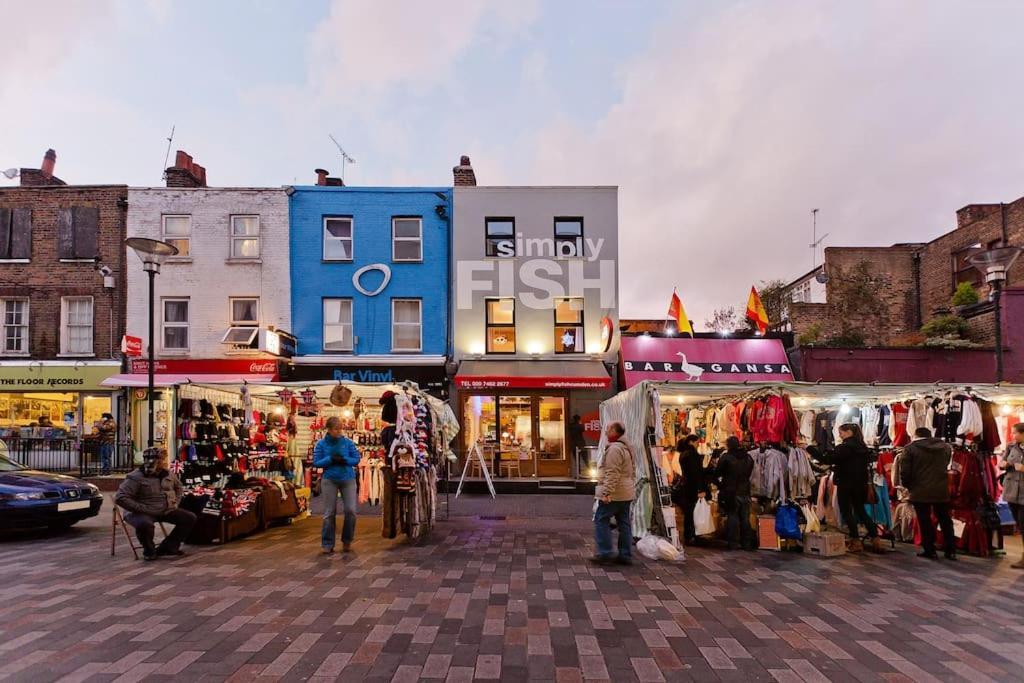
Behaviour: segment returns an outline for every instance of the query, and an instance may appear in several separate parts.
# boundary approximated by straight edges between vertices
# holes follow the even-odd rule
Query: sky
[[[47,147],[58,150],[57,175],[69,182],[160,185],[169,132],[174,125],[173,149],[184,149],[206,168],[211,186],[311,184],[316,166],[340,173],[340,156],[327,134],[333,134],[357,162],[345,169],[349,185],[448,185],[460,154],[470,154],[480,184],[618,185],[619,189],[620,317],[664,317],[675,287],[699,330],[716,307],[744,304],[751,283],[796,277],[811,269],[811,210],[818,208],[818,236],[828,233],[824,246],[854,246],[930,240],[955,227],[955,210],[969,203],[1010,201],[1024,194],[1024,89],[1018,85],[1024,58],[1024,3],[1012,0],[757,1],[448,0],[444,2],[349,0],[266,1],[66,0],[58,4],[0,0],[3,56],[0,60],[0,167],[38,166]]]

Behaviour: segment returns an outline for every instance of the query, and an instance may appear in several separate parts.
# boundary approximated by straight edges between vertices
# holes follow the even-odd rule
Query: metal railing
[[[102,475],[104,471],[99,445],[95,440],[70,437],[19,437],[0,438],[0,452],[31,469],[56,473],[70,474],[84,477]],[[108,473],[128,472],[133,468],[130,445],[126,443],[116,445],[110,458]]]

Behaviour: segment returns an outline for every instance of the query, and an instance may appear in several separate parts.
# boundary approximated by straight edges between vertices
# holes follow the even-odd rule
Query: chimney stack
[[[35,186],[66,185],[66,183],[54,175],[54,171],[56,159],[56,152],[51,148],[46,151],[40,169],[20,168],[20,186]]]
[[[459,165],[453,168],[454,186],[476,186],[477,184],[475,173],[471,165],[470,157],[462,154]]]
[[[183,150],[177,150],[174,165],[165,170],[166,187],[195,188],[207,186],[206,169],[201,165],[194,163],[193,158]]]
[[[344,182],[341,178],[333,177],[329,177],[329,171],[318,167],[315,171],[317,178],[317,186],[344,186]]]

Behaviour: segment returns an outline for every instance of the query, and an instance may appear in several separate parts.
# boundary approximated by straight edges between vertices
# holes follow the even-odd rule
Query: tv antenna
[[[816,225],[817,214],[820,210],[816,208],[812,210],[812,242],[809,246],[812,251],[812,269],[817,266],[817,249],[829,235],[829,233],[825,233],[821,238],[817,238]]]
[[[175,130],[175,126],[176,125],[172,124],[172,129],[169,136],[167,138],[167,148],[165,154],[165,160],[163,166],[162,179],[166,180],[166,170],[169,157],[169,154],[171,147]]]
[[[346,163],[356,163],[356,160],[349,155],[331,133],[329,137],[338,149],[342,157],[342,165],[341,176],[342,182],[344,182],[345,176],[345,167]]]

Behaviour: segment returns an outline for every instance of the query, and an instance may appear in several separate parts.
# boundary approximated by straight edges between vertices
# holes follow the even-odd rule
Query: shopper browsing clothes
[[[690,434],[680,441],[677,445],[679,453],[679,466],[682,473],[681,480],[674,482],[672,495],[673,503],[682,509],[684,520],[684,529],[683,538],[686,545],[694,545],[697,541],[694,522],[694,514],[697,501],[706,495],[708,489],[704,474],[703,457],[696,449],[701,438],[695,434]]]
[[[607,446],[599,467],[598,480],[595,492],[597,503],[594,518],[597,554],[590,559],[594,564],[616,564],[631,565],[632,535],[630,510],[635,492],[635,459],[631,446],[624,440],[625,428],[620,422],[613,422],[606,428]],[[612,555],[612,537],[610,522],[613,517],[616,521],[618,533],[618,557]]]
[[[1024,534],[1024,423],[1017,423],[1012,427],[1013,443],[1007,448],[1000,466],[1005,472],[1003,479],[1003,500],[1009,504],[1019,530]],[[1016,569],[1024,569],[1024,553],[1021,560],[1010,566]]]
[[[946,442],[933,436],[930,429],[923,427],[915,430],[915,440],[907,446],[900,458],[900,477],[902,486],[908,489],[910,501],[915,511],[921,532],[923,550],[918,556],[936,560],[936,529],[933,515],[938,518],[943,536],[945,558],[955,560],[955,536],[949,508],[950,495],[947,472],[952,456],[952,449]]]
[[[182,496],[182,486],[176,475],[169,471],[168,452],[162,448],[147,448],[143,454],[143,463],[140,468],[129,473],[118,489],[115,499],[116,504],[126,510],[125,521],[135,528],[137,537],[142,545],[144,560],[151,561],[160,556],[179,556],[185,553],[179,549],[196,523],[196,515],[189,511],[177,508]],[[154,546],[155,522],[169,523],[175,526],[158,547]]]
[[[867,501],[867,488],[869,484],[873,485],[869,476],[870,453],[864,441],[862,430],[858,424],[848,423],[840,426],[838,431],[842,442],[836,446],[829,460],[832,466],[840,514],[849,528],[848,551],[853,552],[860,552],[864,550],[858,529],[858,523],[865,525],[871,542],[871,549],[875,552],[882,552],[876,524],[870,519],[865,508]]]
[[[325,425],[327,433],[315,446],[312,466],[323,469],[320,487],[323,504],[322,549],[324,554],[334,553],[336,534],[336,520],[338,496],[341,495],[344,517],[342,532],[343,552],[350,552],[355,533],[358,488],[356,478],[356,470],[361,458],[359,451],[353,442],[342,435],[342,423],[339,417],[329,417]]]
[[[727,541],[729,550],[735,550],[738,546],[745,550],[756,550],[756,543],[754,533],[750,523],[751,497],[750,478],[754,468],[754,461],[747,451],[742,448],[739,439],[731,435],[726,442],[727,452],[720,457],[717,468],[718,486],[718,501],[720,509],[727,517]]]

